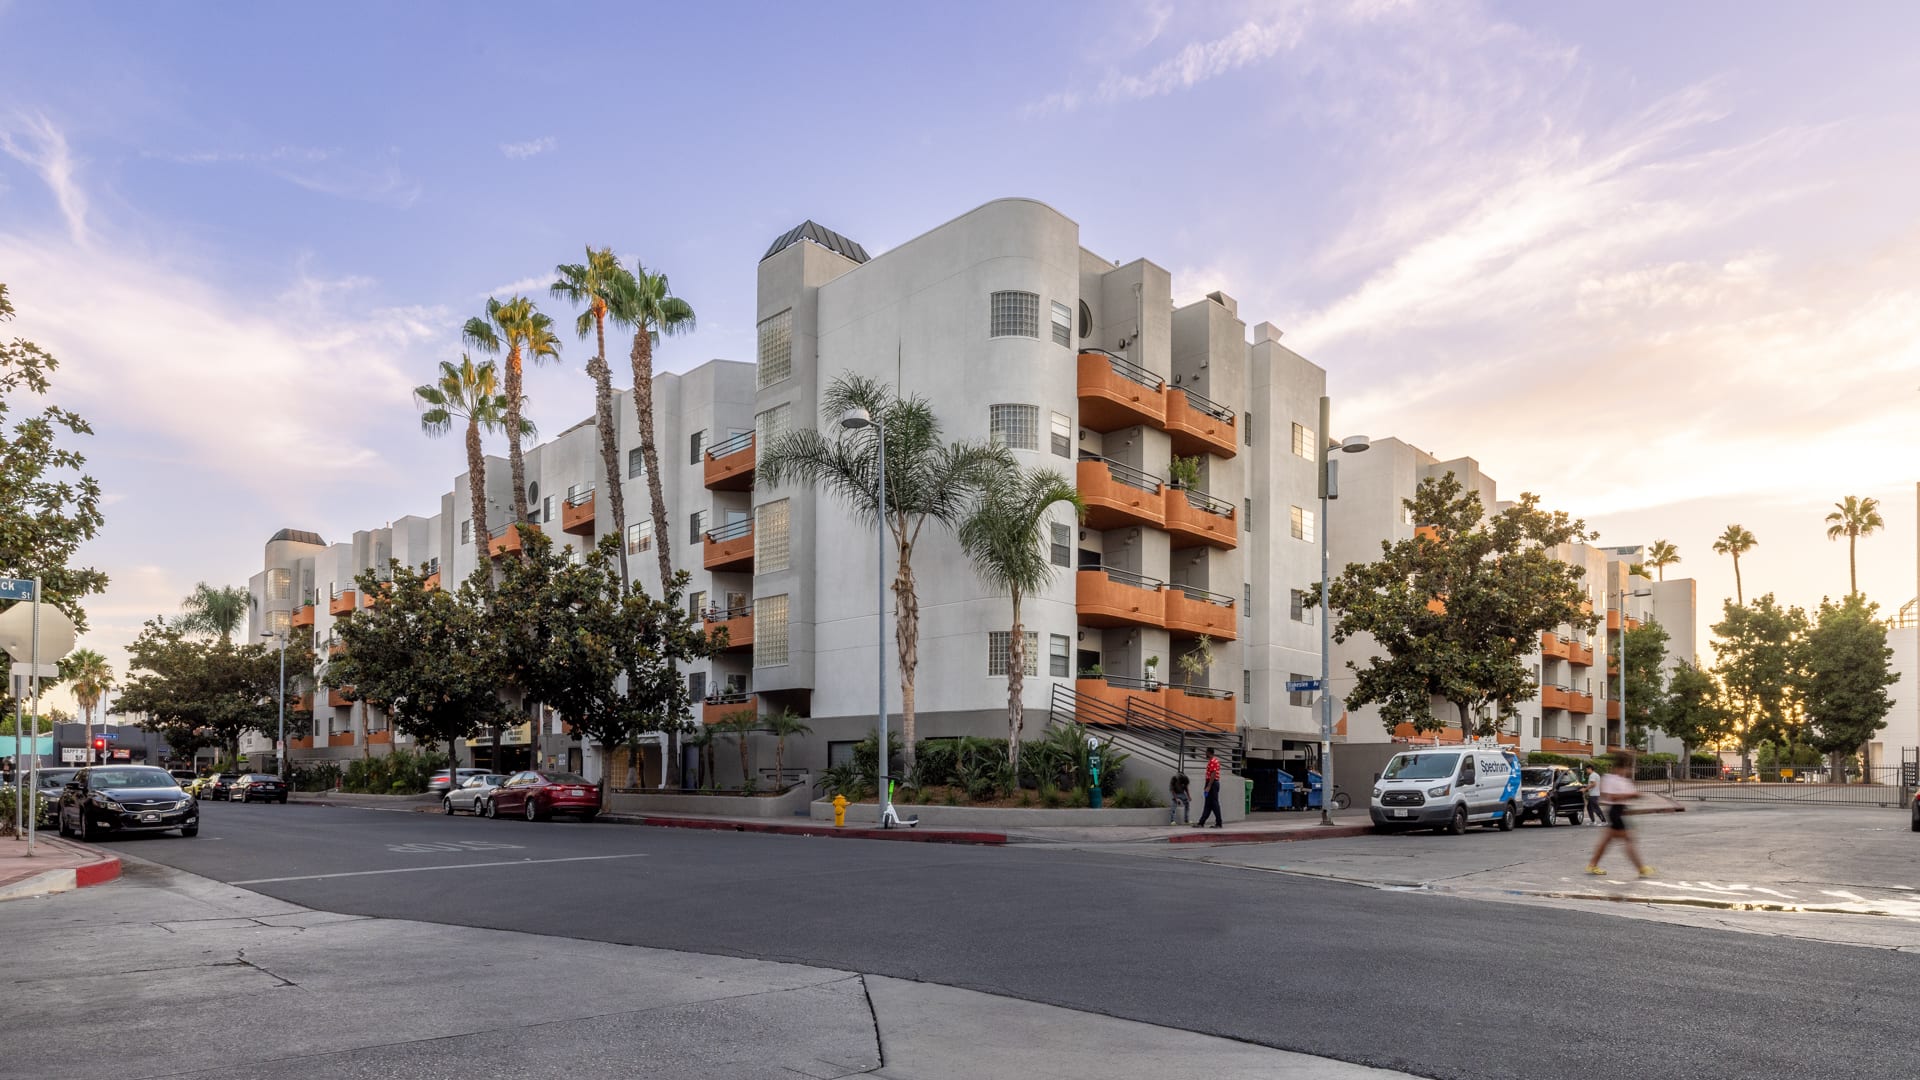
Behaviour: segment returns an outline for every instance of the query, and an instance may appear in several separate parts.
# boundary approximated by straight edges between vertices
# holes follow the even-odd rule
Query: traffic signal
[[[95,755],[95,761],[100,762],[105,760],[106,739],[97,737],[93,740],[93,748]]]

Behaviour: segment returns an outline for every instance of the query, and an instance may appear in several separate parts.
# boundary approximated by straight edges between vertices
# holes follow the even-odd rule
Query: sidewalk
[[[36,834],[35,855],[27,857],[27,842],[23,839],[0,839],[0,901],[57,893],[114,880],[121,874],[121,863],[118,858],[99,849],[61,839],[50,830]]]

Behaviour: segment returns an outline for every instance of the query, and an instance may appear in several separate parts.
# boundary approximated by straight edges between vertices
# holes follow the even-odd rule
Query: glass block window
[[[787,309],[758,323],[758,341],[757,368],[758,388],[764,389],[788,377],[791,373],[792,339],[792,310]]]
[[[689,438],[689,464],[702,464],[705,447],[706,432],[703,430],[692,432]]]
[[[283,610],[269,612],[268,623],[270,631],[277,635],[289,635],[291,627],[291,612]]]
[[[1008,675],[1011,633],[1007,631],[989,631],[988,675],[1002,677]],[[1023,667],[1025,675],[1038,676],[1038,632],[1023,632],[1025,651]]]
[[[990,405],[990,442],[1016,450],[1038,450],[1038,407],[1033,405],[1007,404]]]
[[[1248,705],[1253,704],[1252,685],[1251,671],[1247,669],[1243,669],[1243,687],[1241,697],[1242,703]]]
[[[292,571],[284,568],[276,568],[269,571],[269,599],[282,601],[290,599],[292,587]]]
[[[1068,347],[1072,345],[1073,313],[1068,306],[1056,301],[1051,304],[1052,316],[1052,339],[1055,344]]]
[[[642,521],[630,524],[627,531],[627,553],[631,555],[650,550],[652,546],[654,527],[653,519],[649,518]]]
[[[1049,674],[1053,677],[1067,677],[1070,673],[1070,653],[1071,643],[1066,635],[1050,635]]]
[[[755,510],[755,573],[765,573],[789,569],[790,556],[790,500],[783,499],[758,506]]]
[[[1073,538],[1073,528],[1069,525],[1054,522],[1051,527],[1050,561],[1053,566],[1066,567],[1071,566]]]
[[[1039,299],[1037,294],[1020,291],[1002,291],[991,294],[991,309],[990,337],[1016,337],[1039,338]]]
[[[1315,540],[1315,512],[1298,506],[1291,506],[1290,512],[1291,537],[1311,542]]]
[[[630,450],[627,459],[627,476],[630,480],[644,476],[644,454],[642,448],[637,447]]]
[[[1317,692],[1313,691],[1289,691],[1288,696],[1289,705],[1311,707],[1314,703]],[[1314,679],[1316,676],[1294,672],[1289,675],[1289,682],[1296,682]]]
[[[1254,446],[1253,425],[1253,416],[1250,411],[1242,414],[1242,428],[1244,445]]]
[[[1298,423],[1292,423],[1292,454],[1311,460],[1317,460],[1317,449],[1315,443],[1315,431]]]
[[[1073,441],[1073,424],[1071,418],[1062,413],[1051,413],[1051,452],[1066,459],[1072,457]]]
[[[473,543],[472,532],[473,523],[471,519],[460,521],[459,534],[459,544],[464,545]]]
[[[1290,618],[1294,621],[1312,625],[1314,621],[1314,609],[1310,604],[1314,597],[1308,591],[1295,589],[1290,591]]]
[[[756,460],[775,442],[789,431],[791,426],[791,406],[784,403],[755,415],[755,446]]]
[[[755,668],[785,665],[789,663],[789,597],[785,594],[758,598],[753,604],[754,633],[753,655]]]

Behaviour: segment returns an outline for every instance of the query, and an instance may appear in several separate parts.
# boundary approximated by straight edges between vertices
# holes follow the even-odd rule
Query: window
[[[1290,590],[1290,618],[1294,621],[1312,625],[1314,620],[1314,609],[1309,605],[1316,598],[1304,590]]]
[[[283,568],[276,568],[269,571],[269,600],[290,600],[292,585],[292,574],[290,570]]]
[[[1311,706],[1314,702],[1316,691],[1290,691],[1288,695],[1290,706]],[[1289,675],[1289,682],[1296,682],[1314,679],[1315,676],[1295,672]]]
[[[1251,412],[1245,412],[1242,418],[1242,428],[1244,444],[1248,446],[1254,445],[1253,428],[1253,418]]]
[[[1079,324],[1078,329],[1080,338],[1085,339],[1092,335],[1093,325],[1093,318],[1090,306],[1082,299],[1078,305]]]
[[[1315,538],[1315,515],[1313,511],[1297,506],[1291,506],[1290,513],[1291,534],[1293,538],[1312,542]]]
[[[1243,704],[1252,705],[1253,703],[1251,669],[1243,669],[1243,684],[1241,698]]]
[[[1531,718],[1531,727],[1532,735],[1535,739],[1540,737],[1540,720],[1537,716]]]
[[[1072,347],[1073,314],[1067,305],[1056,301],[1051,304],[1052,316],[1052,339],[1055,344],[1068,347]]]
[[[471,519],[460,521],[459,536],[459,544],[464,545],[472,543],[472,529],[473,523]]]
[[[644,476],[644,453],[642,448],[637,447],[630,450],[627,459],[627,479],[635,479]]]
[[[755,668],[785,665],[789,663],[788,595],[758,597],[753,606],[754,634],[753,656]]]
[[[540,521],[549,524],[554,520],[554,496],[548,495],[541,500]]]
[[[1050,635],[1049,674],[1053,677],[1067,677],[1070,673],[1070,639],[1064,635]]]
[[[783,499],[761,505],[755,509],[755,573],[766,573],[788,569],[790,554],[790,500]]]
[[[758,323],[757,377],[759,389],[764,389],[788,377],[791,373],[792,339],[792,312],[790,308]]]
[[[687,682],[690,700],[698,702],[704,700],[706,696],[706,690],[707,672],[702,671],[698,672],[690,672],[687,677]]]
[[[1066,459],[1072,457],[1073,441],[1073,427],[1071,417],[1056,412],[1051,414],[1051,452]]]
[[[1037,434],[1038,407],[1033,405],[1009,404],[990,405],[990,442],[1016,450],[1038,450]]]
[[[991,309],[990,337],[1016,337],[1039,338],[1039,302],[1037,294],[1019,291],[1002,291],[991,294]]]
[[[1243,531],[1250,532],[1254,529],[1253,515],[1254,505],[1254,500],[1249,497],[1244,500],[1241,518],[1241,527]]]
[[[688,518],[689,530],[689,545],[702,544],[707,527],[708,511],[694,511]]]
[[[1053,523],[1051,527],[1050,561],[1053,566],[1069,567],[1071,563],[1073,536],[1073,528],[1067,524]]]
[[[705,445],[705,430],[692,432],[689,438],[689,445],[690,449],[689,464],[702,464]]]
[[[688,599],[688,614],[696,619],[702,616],[706,607],[706,600],[707,594],[703,591],[696,591],[689,594]]]
[[[1250,583],[1243,583],[1243,595],[1242,608],[1243,614],[1250,619],[1252,615],[1252,591]]]
[[[291,624],[291,612],[283,610],[271,611],[268,619],[270,631],[277,635],[286,635],[290,632]]]
[[[650,550],[652,545],[654,526],[652,518],[628,525],[627,553],[631,555]]]
[[[1317,460],[1317,450],[1315,444],[1315,434],[1313,430],[1298,423],[1292,423],[1292,451],[1295,455],[1311,460]]]
[[[790,404],[780,404],[755,416],[755,455],[764,454],[767,448],[789,431],[790,426],[791,408]]]
[[[988,676],[1008,676],[1011,633],[1007,631],[991,631],[989,637]],[[1025,652],[1023,663],[1024,675],[1038,676],[1037,632],[1028,631],[1023,633]]]

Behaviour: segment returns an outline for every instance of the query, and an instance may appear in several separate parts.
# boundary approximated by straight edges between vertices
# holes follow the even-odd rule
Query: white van
[[[1376,831],[1395,831],[1407,828],[1433,828],[1459,835],[1471,824],[1493,825],[1506,832],[1513,828],[1519,813],[1520,766],[1507,750],[1469,746],[1416,748],[1397,753],[1387,764],[1372,788],[1370,812]]]

